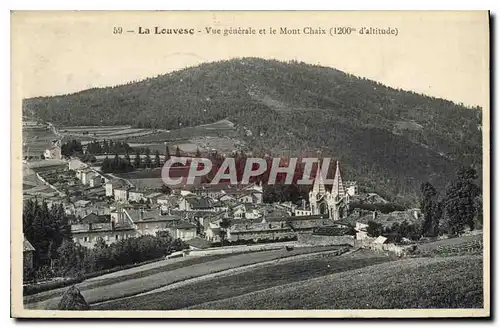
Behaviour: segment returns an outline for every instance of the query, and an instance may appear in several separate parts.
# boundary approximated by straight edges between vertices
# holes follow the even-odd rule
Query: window
[[[84,242],[88,242],[88,237],[84,237]]]
[[[272,224],[270,223],[269,225],[269,229],[271,229],[272,228]]]
[[[119,237],[119,235],[116,235],[115,238],[117,241]]]

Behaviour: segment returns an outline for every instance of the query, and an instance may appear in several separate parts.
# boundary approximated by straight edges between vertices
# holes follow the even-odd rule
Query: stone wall
[[[349,235],[341,236],[331,236],[317,235],[306,233],[298,233],[298,243],[307,245],[316,246],[342,245],[347,245],[354,246],[354,237]]]
[[[273,240],[286,237],[293,237],[297,235],[296,233],[289,231],[268,231],[254,232],[250,231],[248,232],[232,233],[230,239],[231,241],[244,240],[255,240],[264,239]]]
[[[253,251],[274,250],[278,249],[282,249],[286,246],[294,245],[295,247],[299,247],[294,240],[290,242],[284,242],[268,244],[252,245],[248,245],[228,246],[224,247],[210,248],[203,250],[195,251],[191,251],[186,254],[189,256],[203,256],[219,254],[226,254],[239,253]]]

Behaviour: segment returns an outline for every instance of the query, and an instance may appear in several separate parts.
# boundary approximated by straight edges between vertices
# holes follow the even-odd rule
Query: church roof
[[[313,192],[317,194],[322,194],[322,195],[326,193],[326,190],[323,179],[322,174],[321,166],[319,164],[318,166],[315,177],[313,188]]]
[[[341,176],[340,172],[339,163],[337,160],[336,166],[336,170],[334,180],[332,186],[331,194],[334,196],[340,195],[342,198],[345,194],[345,190]]]

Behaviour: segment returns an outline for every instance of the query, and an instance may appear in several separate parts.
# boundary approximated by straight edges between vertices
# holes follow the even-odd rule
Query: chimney
[[[372,216],[374,220],[377,218],[377,212],[375,211],[373,211],[373,215]]]
[[[144,211],[142,207],[140,210],[140,220],[143,220],[144,216]]]

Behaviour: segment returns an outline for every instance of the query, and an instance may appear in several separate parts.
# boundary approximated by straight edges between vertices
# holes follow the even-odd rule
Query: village
[[[48,190],[45,194],[35,187],[24,191],[24,199],[45,200],[49,206],[62,204],[66,215],[71,216],[71,237],[76,244],[92,249],[100,239],[109,245],[125,239],[147,235],[155,236],[158,231],[167,231],[172,237],[180,239],[188,244],[190,250],[212,249],[216,246],[247,245],[258,243],[267,244],[282,242],[298,245],[359,245],[393,251],[401,255],[406,248],[388,244],[386,237],[369,237],[367,231],[369,220],[381,221],[402,220],[414,221],[419,219],[419,208],[387,213],[361,208],[349,208],[353,204],[383,204],[388,202],[375,193],[359,194],[356,181],[343,181],[338,161],[333,184],[327,188],[320,175],[314,181],[308,200],[302,200],[300,204],[295,204],[290,201],[267,203],[263,202],[263,185],[256,182],[244,185],[220,184],[205,184],[183,185],[167,191],[163,188],[151,188],[137,186],[129,180],[105,173],[75,157],[63,159],[58,142],[44,152],[45,161],[57,160],[64,165],[51,166],[36,173],[36,177]],[[34,247],[27,245],[28,252]]]
[[[97,13],[55,13],[13,12],[11,19],[12,52],[11,179],[10,284],[11,317],[87,317],[236,318],[451,317],[491,315],[490,276],[490,150],[488,85],[488,12],[388,13],[310,13],[260,17],[257,13],[198,13],[194,16],[181,13],[155,12],[150,23],[145,16],[127,25],[126,17]],[[200,35],[192,43],[171,34],[172,42],[157,42],[146,35],[178,33],[161,22],[179,23]]]

